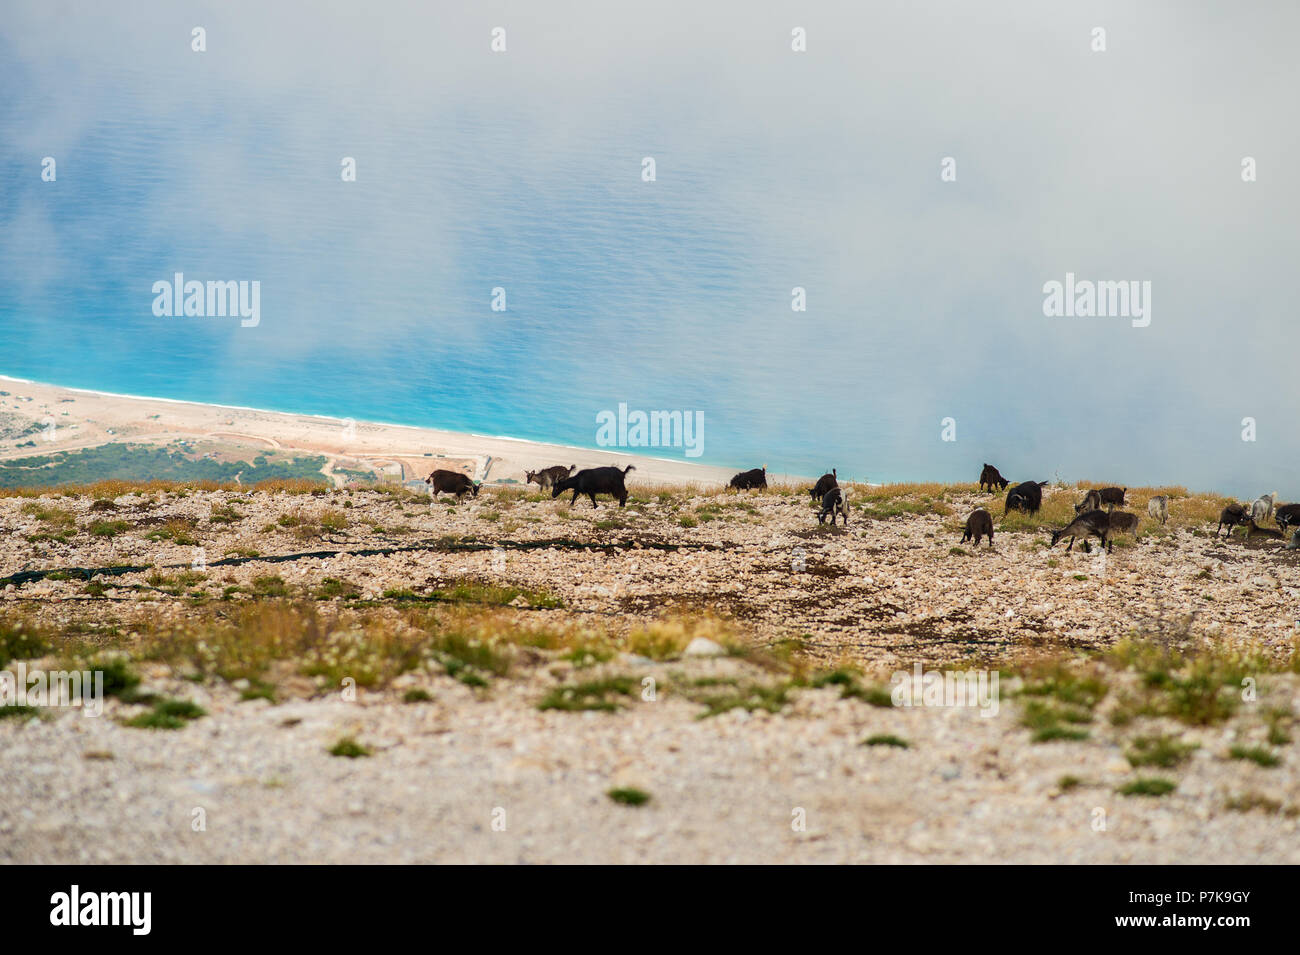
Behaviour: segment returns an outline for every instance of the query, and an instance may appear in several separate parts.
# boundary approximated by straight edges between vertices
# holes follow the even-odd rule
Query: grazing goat
[[[451,493],[460,501],[466,493],[470,493],[476,498],[480,489],[468,476],[462,473],[443,469],[433,471],[426,479],[426,484],[428,484],[435,500],[440,493]]]
[[[1036,513],[1041,506],[1042,496],[1042,489],[1048,482],[1040,482],[1028,481],[1018,485],[1009,492],[1007,496],[1004,517],[1013,509],[1020,510],[1026,513]]]
[[[1252,516],[1246,520],[1247,528],[1246,536],[1247,540],[1258,538],[1271,539],[1283,539],[1284,535],[1282,531],[1274,529],[1261,527],[1257,525]]]
[[[1109,514],[1109,521],[1111,536],[1121,533],[1135,534],[1139,524],[1139,516],[1130,512],[1112,511]]]
[[[849,511],[847,497],[843,489],[837,486],[832,488],[825,493],[822,499],[822,508],[818,515],[818,523],[823,524],[825,516],[830,515],[834,526],[837,514],[842,516],[844,525],[846,526]]]
[[[1228,528],[1228,537],[1232,532],[1234,526],[1243,524],[1249,519],[1245,508],[1239,504],[1234,503],[1227,506],[1221,511],[1218,528],[1216,528],[1216,538],[1225,524]]]
[[[1285,530],[1290,526],[1295,525],[1300,525],[1300,503],[1285,504],[1275,510],[1274,518],[1279,527]]]
[[[1168,498],[1164,495],[1158,495],[1150,498],[1147,507],[1148,513],[1150,517],[1160,522],[1162,526],[1167,522],[1168,514]]]
[[[1000,490],[1004,490],[1010,482],[1002,476],[997,468],[984,462],[980,477],[980,489],[984,490],[986,484],[989,492],[993,492],[995,486]]]
[[[571,475],[577,466],[554,466],[536,471],[526,471],[526,483],[537,483],[542,490],[552,487],[554,483]]]
[[[982,508],[978,508],[967,518],[962,542],[972,541],[977,548],[981,537],[987,535],[989,548],[993,548],[993,522],[990,513]]]
[[[1069,525],[1051,533],[1051,546],[1055,545],[1062,537],[1068,536],[1071,540],[1066,552],[1072,550],[1076,536],[1083,536],[1086,549],[1089,535],[1099,537],[1104,549],[1109,544],[1110,526],[1110,517],[1106,512],[1099,509],[1092,509],[1075,518]]]
[[[1095,489],[1090,489],[1087,492],[1083,501],[1075,506],[1075,513],[1080,514],[1087,510],[1101,509],[1102,503],[1101,496],[1099,491]]]
[[[729,487],[740,490],[766,488],[767,484],[766,477],[766,465],[761,468],[757,468],[736,474],[729,482]]]
[[[1250,513],[1253,520],[1260,521],[1265,520],[1272,517],[1274,510],[1274,504],[1277,493],[1276,491],[1261,496],[1253,502],[1250,508]]]
[[[1108,487],[1100,490],[1100,498],[1103,505],[1108,505],[1113,508],[1115,506],[1123,506],[1125,503],[1126,488]]]
[[[573,490],[572,506],[581,494],[585,494],[590,498],[594,508],[597,507],[596,494],[609,494],[619,501],[620,509],[625,506],[628,495],[625,485],[625,476],[635,467],[630,465],[621,470],[616,467],[608,466],[581,470],[575,475],[563,479],[555,483],[552,488],[552,498],[557,498],[562,492]]]
[[[819,478],[814,487],[810,489],[810,494],[813,500],[823,499],[826,493],[830,490],[838,486],[836,469],[832,469],[832,472],[825,474]]]

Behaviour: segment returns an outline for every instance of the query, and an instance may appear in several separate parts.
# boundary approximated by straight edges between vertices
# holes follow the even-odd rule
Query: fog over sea
[[[1295,281],[1300,254],[1300,125],[1278,111],[1300,88],[1300,5],[1175,2],[1052,4],[656,3],[652,7],[598,3],[177,4],[164,2],[75,6],[7,0],[0,37],[0,374],[89,389],[408,424],[595,447],[599,412],[627,408],[703,413],[703,463],[867,480],[974,481],[986,460],[1014,480],[1091,479],[1299,499]],[[154,283],[185,279],[260,282],[260,320],[154,315]],[[1149,326],[1120,317],[1045,316],[1044,283],[1075,281],[1150,282]],[[660,457],[684,457],[684,448],[633,448]],[[791,50],[793,27],[806,29],[807,52]],[[506,52],[491,51],[493,27],[506,29]],[[341,180],[342,158],[356,159],[356,182]],[[193,27],[206,30],[206,52],[191,50]],[[1106,28],[1106,51],[1091,49],[1096,25]],[[794,288],[806,289],[806,311],[791,310]],[[43,158],[55,158],[57,179],[42,181]],[[1257,181],[1242,181],[1243,158],[1254,159]],[[643,158],[654,157],[655,181],[642,181]],[[955,181],[940,178],[945,156],[955,160]],[[506,311],[491,309],[496,287],[506,290]],[[1242,441],[1244,418],[1254,419],[1256,441]]]

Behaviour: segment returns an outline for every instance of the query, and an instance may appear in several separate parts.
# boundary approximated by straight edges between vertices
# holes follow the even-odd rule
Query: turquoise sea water
[[[1264,62],[1293,12],[1225,39],[1211,13],[1186,12],[1175,41],[1155,13],[1115,9],[1111,60],[1091,59],[1078,24],[1027,5],[977,17],[957,6],[943,22],[901,9],[871,15],[848,3],[805,16],[812,40],[806,55],[789,51],[789,14],[730,3],[705,11],[672,4],[649,19],[578,3],[539,12],[506,5],[483,14],[399,3],[382,13],[236,3],[183,16],[161,2],[63,17],[20,1],[0,33],[0,373],[74,387],[394,422],[594,447],[597,413],[619,407],[704,413],[703,462],[811,475],[831,467],[865,480],[974,480],[985,460],[1017,479],[1090,478],[1126,484],[1177,483],[1250,495],[1286,486],[1300,441],[1289,425],[1298,394],[1284,347],[1293,319],[1296,189],[1276,172],[1297,133],[1266,118],[1279,91],[1296,88],[1294,59]],[[1042,284],[1066,275],[1153,282],[1153,321],[1044,318]],[[261,320],[154,316],[152,284],[181,271],[190,279],[261,282]],[[1237,164],[1249,151],[1271,175],[1244,185]],[[492,54],[487,31],[499,19],[511,30],[508,53]],[[1165,78],[1201,70],[1195,97]],[[1199,35],[1217,37],[1214,62],[1196,60]],[[190,29],[205,21],[208,50],[190,50]],[[940,158],[957,156],[957,182],[940,181]],[[340,180],[342,157],[357,159],[357,182]],[[807,289],[807,312],[791,311],[793,287]],[[1245,416],[1257,418],[1257,441],[1240,440]],[[44,156],[57,159],[57,181],[41,181]],[[656,158],[657,181],[641,180],[644,156]],[[506,289],[507,311],[490,309],[495,287]],[[941,440],[951,416],[957,440]]]

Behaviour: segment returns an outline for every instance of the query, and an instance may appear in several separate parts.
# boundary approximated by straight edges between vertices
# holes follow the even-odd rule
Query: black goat
[[[757,468],[736,474],[729,483],[729,487],[737,490],[767,488],[766,475],[766,469],[765,465],[761,468]]]
[[[1002,476],[997,468],[984,462],[980,477],[980,489],[983,490],[987,486],[990,493],[994,490],[995,486],[1000,490],[1005,489],[1010,482]]]
[[[1100,489],[1100,499],[1102,504],[1112,507],[1117,506],[1123,506],[1125,503],[1126,488],[1110,487]]]
[[[562,492],[573,490],[571,505],[575,504],[578,497],[584,493],[592,500],[593,508],[597,507],[596,494],[609,494],[619,501],[620,508],[625,506],[628,495],[625,485],[625,475],[635,468],[630,465],[621,470],[616,467],[608,466],[582,470],[571,477],[565,478],[555,483],[552,488],[552,498],[558,497]]]
[[[823,499],[826,493],[832,489],[838,487],[837,476],[837,472],[834,468],[830,473],[823,474],[810,491],[811,499],[816,500]]]
[[[834,526],[837,514],[842,516],[844,525],[847,526],[848,510],[847,496],[842,488],[834,487],[825,493],[822,499],[822,508],[818,515],[818,523],[823,524],[825,516],[830,515]]]
[[[1007,496],[1004,517],[1013,509],[1032,514],[1037,512],[1041,506],[1042,498],[1042,488],[1048,485],[1046,481],[1040,482],[1028,481],[1018,485],[1009,492]]]
[[[1300,526],[1300,503],[1293,503],[1277,507],[1274,513],[1274,518],[1279,527],[1285,531],[1288,527],[1295,526]]]
[[[1233,503],[1227,506],[1221,512],[1218,526],[1216,530],[1216,538],[1225,524],[1228,528],[1228,536],[1231,536],[1232,531],[1235,526],[1245,524],[1250,516],[1242,505]]]
[[[977,548],[981,537],[987,534],[989,547],[993,548],[993,522],[990,513],[982,507],[972,513],[966,521],[964,534],[961,542],[972,541]]]

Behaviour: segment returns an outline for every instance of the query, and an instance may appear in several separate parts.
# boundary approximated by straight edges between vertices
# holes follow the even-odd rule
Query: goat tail
[[[626,476],[628,472],[635,469],[633,465],[628,465],[623,471],[624,476]]]

